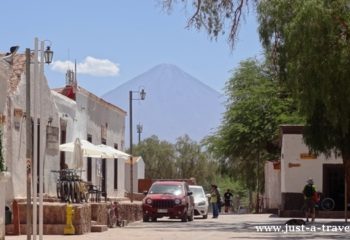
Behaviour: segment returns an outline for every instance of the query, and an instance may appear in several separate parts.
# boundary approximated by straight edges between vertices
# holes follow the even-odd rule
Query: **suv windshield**
[[[180,195],[184,192],[183,191],[182,185],[161,185],[153,184],[149,191],[150,194],[167,194]]]

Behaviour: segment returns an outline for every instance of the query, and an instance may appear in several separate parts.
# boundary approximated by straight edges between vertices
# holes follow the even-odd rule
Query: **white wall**
[[[26,93],[25,75],[22,74],[17,90],[8,98],[7,107],[7,119],[5,131],[6,140],[5,151],[9,170],[12,176],[11,180],[7,184],[8,189],[6,196],[8,201],[12,201],[13,198],[26,198],[26,129],[25,118],[16,119],[13,113],[15,108],[26,111]],[[54,153],[44,153],[46,142],[46,127],[48,123],[49,116],[53,118],[52,126],[58,126],[58,113],[49,88],[46,79],[43,79],[41,83],[41,92],[35,94],[41,98],[38,98],[39,104],[34,105],[34,93],[31,94],[31,115],[33,116],[35,106],[38,113],[41,108],[40,122],[43,127],[40,132],[41,142],[41,154],[44,164],[44,185],[45,193],[54,194],[56,193],[56,184],[55,177],[51,172],[51,170],[58,169],[59,165],[58,156],[58,150]],[[38,79],[31,81],[31,89],[34,89],[33,84],[36,80],[39,85],[40,79]],[[15,122],[19,123],[19,127],[16,128]],[[34,75],[31,73],[31,79],[34,79]]]
[[[145,175],[145,165],[143,160],[142,157],[138,157],[137,160],[134,156],[133,161],[133,191],[134,193],[138,192],[138,180],[140,179],[144,179]],[[125,185],[126,191],[130,192],[130,160],[127,160],[125,164]]]
[[[107,145],[112,146],[117,143],[120,150],[123,150],[124,144],[125,118],[126,112],[111,105],[105,102],[101,99],[85,91],[78,92],[76,102],[50,90],[46,79],[35,79],[33,73],[33,66],[31,66],[31,113],[33,117],[34,107],[39,111],[39,106],[41,110],[40,122],[43,127],[40,132],[41,140],[40,146],[42,151],[40,154],[44,162],[44,186],[45,192],[52,196],[56,195],[56,182],[57,174],[52,173],[51,170],[60,170],[60,155],[58,149],[60,135],[58,139],[56,150],[52,151],[46,151],[46,129],[50,116],[53,120],[50,126],[60,128],[60,120],[66,121],[67,125],[67,134],[66,138],[67,142],[72,141],[77,137],[86,139],[88,134],[93,135],[93,143],[97,144],[101,144],[101,125],[106,126],[107,132]],[[8,168],[11,173],[11,179],[6,184],[6,201],[11,201],[15,198],[26,198],[26,171],[27,167],[26,162],[26,127],[24,115],[20,119],[14,117],[14,109],[19,109],[26,113],[26,87],[25,74],[21,73],[17,89],[9,94],[3,92],[5,88],[3,83],[9,81],[9,72],[1,62],[0,67],[0,93],[1,107],[6,99],[4,113],[6,116],[6,124],[4,127],[4,153]],[[118,162],[118,190],[114,190],[114,161],[107,161],[107,194],[110,196],[124,196],[125,189],[124,184],[124,161]],[[96,171],[96,166],[97,160],[93,159],[93,167],[92,171],[93,181],[97,182]],[[72,168],[72,154],[66,153],[66,159]],[[40,84],[41,91],[34,94],[34,84]],[[34,104],[34,98],[36,95],[40,101],[38,104]],[[82,176],[86,178],[86,170]],[[87,165],[85,160],[85,171]]]
[[[7,90],[8,68],[8,64],[7,64],[2,60],[0,60],[0,114],[3,114],[5,107],[7,95],[8,88]]]
[[[279,169],[274,169],[273,164],[273,163],[269,161],[265,163],[265,190],[264,197],[265,197],[264,201],[266,208],[271,209],[275,209],[280,207],[281,199],[281,170]]]
[[[312,177],[316,186],[317,190],[322,192],[323,188],[322,184],[323,182],[323,164],[338,164],[342,163],[342,159],[332,156],[328,159],[323,155],[318,156],[316,159],[301,159],[300,154],[309,152],[308,148],[303,141],[302,134],[284,134],[282,137],[281,164],[281,192],[298,193],[302,192],[302,190],[308,178]],[[300,164],[300,167],[290,167],[289,164]]]
[[[118,144],[118,149],[122,151],[124,146],[125,117],[126,113],[122,110],[118,110],[107,103],[98,100],[98,98],[82,89],[77,93],[76,103],[77,101],[77,117],[80,125],[76,127],[75,132],[80,132],[81,138],[86,139],[88,134],[92,135],[92,143],[97,145],[102,143],[102,138],[106,138],[107,143],[105,144],[112,147],[116,144]],[[114,159],[106,159],[106,186],[107,196],[112,197],[123,197],[125,192],[124,182],[125,166],[122,160],[119,160],[118,165],[118,189],[114,189]],[[93,159],[92,164],[92,181],[96,184],[99,180],[96,167],[100,159]],[[106,136],[102,136],[102,127],[106,129]],[[85,164],[85,170],[87,165]]]
[[[138,179],[144,179],[145,177],[145,164],[142,158],[141,157],[138,161],[137,168],[137,175]]]

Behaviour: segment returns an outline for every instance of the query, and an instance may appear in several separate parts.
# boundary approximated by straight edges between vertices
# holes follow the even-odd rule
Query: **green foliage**
[[[175,155],[174,148],[170,142],[164,141],[160,141],[157,136],[153,136],[142,141],[139,145],[135,146],[134,151],[134,155],[138,155],[142,156],[145,163],[145,178],[172,178],[176,175],[175,168]]]
[[[232,47],[233,47],[237,38],[238,33],[241,22],[244,17],[249,10],[249,6],[255,7],[256,0],[193,0],[189,1],[185,0],[161,0],[163,9],[164,9],[168,12],[170,12],[176,3],[181,2],[185,7],[190,6],[190,12],[192,11],[191,17],[188,20],[188,26],[195,27],[196,29],[200,29],[204,28],[207,32],[209,36],[215,39],[220,35],[228,35],[228,39]]]
[[[217,170],[217,164],[211,157],[211,156],[204,152],[199,144],[189,138],[190,137],[186,135],[178,138],[175,144],[176,165],[177,173],[178,173],[177,178],[186,178],[195,177],[198,184],[203,185],[209,185],[212,181],[216,174]]]
[[[288,85],[294,92],[295,96],[299,101],[301,109],[306,118],[305,141],[314,152],[322,152],[328,154],[332,151],[341,152],[343,156],[350,156],[350,83],[349,79],[350,73],[350,9],[348,1],[340,0],[329,1],[325,0],[316,0],[300,1],[288,0],[282,1],[272,0],[270,1],[261,1],[259,8],[260,34],[263,40],[265,48],[270,52],[270,56],[274,58],[279,73],[284,76]]]
[[[252,190],[256,188],[257,178],[259,178],[260,191],[262,186],[263,178],[262,169],[266,160],[275,160],[279,158],[280,151],[278,145],[279,129],[279,125],[284,123],[299,122],[303,120],[297,115],[295,104],[285,90],[284,86],[280,85],[273,77],[266,66],[254,60],[247,60],[242,62],[231,79],[226,83],[226,95],[228,96],[227,109],[224,115],[223,121],[217,133],[207,138],[206,142],[209,151],[213,152],[215,157],[220,158],[221,170],[237,180],[241,180],[248,189]]]
[[[138,145],[134,147],[134,154],[142,156],[145,162],[145,178],[162,179],[177,179],[175,178],[188,179],[193,177],[197,180],[197,184],[209,186],[212,182],[217,173],[217,163],[213,160],[209,154],[204,151],[199,144],[193,141],[186,135],[178,138],[176,143],[174,144],[164,141],[160,141],[157,136],[153,136],[144,140]]]
[[[7,169],[7,168],[5,164],[5,160],[3,154],[3,138],[2,140],[3,135],[1,129],[0,130],[0,172],[8,170]]]
[[[220,189],[222,195],[228,189],[230,189],[233,194],[238,196],[241,198],[246,198],[248,195],[248,191],[246,187],[241,183],[238,181],[236,181],[232,180],[232,178],[226,175],[221,175],[217,177],[215,182]]]

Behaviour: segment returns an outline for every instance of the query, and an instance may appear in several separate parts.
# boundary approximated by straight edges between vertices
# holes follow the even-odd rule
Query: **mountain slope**
[[[199,141],[218,127],[224,108],[222,103],[223,99],[221,94],[196,79],[175,66],[170,64],[160,64],[105,94],[102,96],[105,100],[118,106],[127,111],[129,116],[129,90],[138,91],[144,88],[146,92],[146,99],[143,101],[132,100],[133,112],[133,142],[137,144],[137,137],[136,124],[140,122],[143,126],[142,139],[156,134],[161,140],[166,140],[171,142],[175,142],[177,138],[186,134],[190,136],[193,140]],[[129,146],[129,119],[127,116],[126,123],[126,146]],[[133,92],[133,98],[139,98],[138,93]]]

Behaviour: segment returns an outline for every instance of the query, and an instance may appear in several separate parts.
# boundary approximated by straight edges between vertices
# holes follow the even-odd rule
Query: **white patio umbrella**
[[[96,145],[104,151],[108,153],[111,157],[107,157],[110,158],[121,158],[126,159],[130,158],[130,155],[122,151],[116,149],[110,146],[102,144],[98,145]]]
[[[80,139],[82,154],[83,157],[102,158],[107,158],[111,156],[105,151],[103,151],[103,149],[85,140]],[[73,142],[66,143],[59,145],[59,150],[61,151],[70,152],[74,152],[75,141]]]

